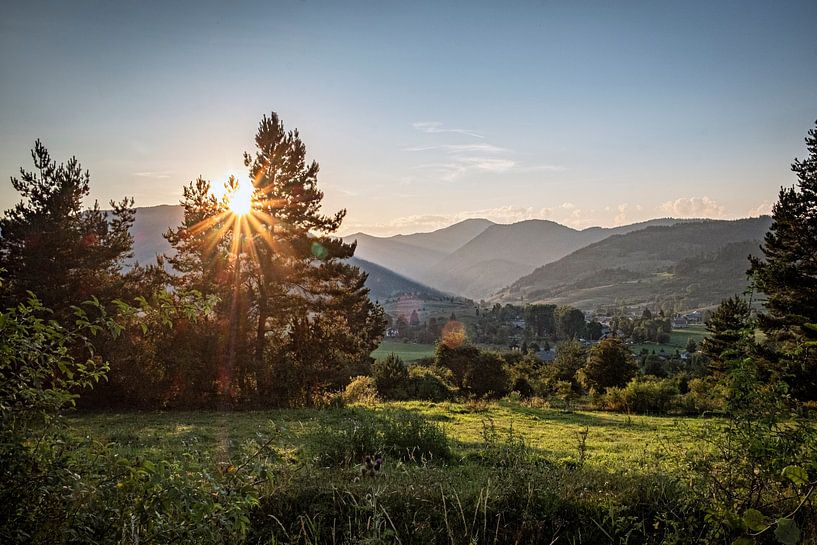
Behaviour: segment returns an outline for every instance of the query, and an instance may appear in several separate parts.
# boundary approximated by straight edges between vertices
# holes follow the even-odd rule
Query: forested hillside
[[[636,304],[671,298],[689,307],[712,305],[746,287],[746,258],[749,253],[759,254],[759,243],[771,222],[769,217],[729,221],[712,220],[653,227],[623,235],[613,236],[579,250],[557,261],[539,268],[529,275],[520,279],[497,295],[497,300],[531,302],[546,301],[592,308],[599,304],[623,303]]]

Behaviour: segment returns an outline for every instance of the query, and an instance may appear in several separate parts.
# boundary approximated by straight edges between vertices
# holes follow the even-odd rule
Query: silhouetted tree
[[[353,255],[355,246],[333,236],[345,216],[345,209],[328,216],[321,212],[322,193],[317,187],[318,164],[306,161],[306,149],[297,131],[287,131],[275,113],[262,118],[255,137],[256,153],[243,156],[252,185],[252,206],[246,216],[229,213],[229,192],[239,184],[232,177],[228,182],[228,197],[219,201],[210,194],[210,183],[200,179],[185,188],[184,200],[185,216],[183,226],[166,234],[178,253],[170,262],[183,273],[180,284],[222,294],[224,302],[219,309],[229,327],[224,372],[243,394],[255,388],[267,402],[270,397],[295,395],[298,401],[310,402],[315,392],[341,378],[344,368],[361,364],[378,344],[385,324],[382,308],[369,300],[365,273],[343,261]]]
[[[83,208],[83,201],[90,194],[90,175],[73,156],[67,163],[57,163],[38,139],[31,153],[35,171],[20,170],[20,178],[11,177],[12,186],[22,195],[22,200],[0,219],[0,268],[4,269],[7,282],[2,294],[2,306],[10,306],[28,298],[27,291],[33,292],[60,317],[70,312],[70,307],[94,296],[104,299],[118,297],[122,279],[120,272],[124,260],[130,256],[133,241],[129,231],[135,217],[132,199],[124,199],[118,203],[111,201],[112,213],[103,212],[96,201],[91,208]]]
[[[759,315],[759,325],[767,336],[770,345],[777,354],[782,372],[790,377],[795,392],[800,398],[817,399],[817,347],[810,343],[817,341],[817,331],[805,325],[817,322],[817,129],[811,129],[806,139],[806,146],[809,154],[805,159],[793,161],[792,168],[798,179],[797,186],[781,188],[777,203],[773,206],[772,223],[761,247],[765,258],[751,257],[751,273],[755,288],[766,295],[765,311]]]

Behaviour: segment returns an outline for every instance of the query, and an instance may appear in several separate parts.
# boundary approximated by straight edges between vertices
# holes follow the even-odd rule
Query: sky
[[[102,202],[133,195],[137,206],[179,203],[183,185],[201,175],[219,184],[231,174],[246,176],[242,161],[262,115],[275,110],[289,128],[298,128],[311,158],[320,163],[325,212],[348,210],[341,234],[361,231],[381,235],[433,230],[473,216],[504,223],[536,218],[549,219],[577,228],[620,225],[657,217],[737,218],[768,213],[780,187],[794,184],[791,161],[805,154],[803,139],[817,117],[817,1],[738,2],[368,1],[321,2],[305,0],[252,2],[5,2],[0,20],[0,211],[20,201],[8,178],[31,166],[30,149],[39,137],[59,162],[73,155],[91,172],[91,197]]]

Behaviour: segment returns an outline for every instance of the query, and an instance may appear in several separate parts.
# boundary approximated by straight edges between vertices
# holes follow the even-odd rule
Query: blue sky
[[[431,229],[477,215],[502,222],[545,217],[576,227],[623,224],[659,216],[744,217],[768,210],[780,186],[794,183],[788,164],[804,153],[803,138],[817,117],[817,4],[813,2],[404,2],[318,2],[306,1],[207,3],[20,2],[4,7],[0,30],[0,172],[5,180],[30,163],[29,148],[40,137],[60,161],[74,154],[91,171],[93,196],[103,201],[132,194],[139,206],[178,202],[182,184],[201,174],[216,181],[243,170],[241,160],[263,112],[277,111],[289,127],[299,129],[312,157],[319,162],[327,210],[348,209],[344,232],[362,231],[383,234]],[[8,181],[0,182],[0,208],[7,209],[18,199]]]

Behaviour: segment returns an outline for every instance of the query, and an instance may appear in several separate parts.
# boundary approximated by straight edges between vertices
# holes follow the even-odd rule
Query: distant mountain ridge
[[[689,306],[710,305],[746,288],[747,257],[752,248],[754,255],[761,255],[759,244],[771,223],[771,218],[765,217],[736,220],[705,220],[681,223],[669,226],[654,226],[624,234],[611,236],[534,270],[494,296],[497,301],[533,302],[544,301],[575,305],[589,310],[595,305],[626,301],[631,304],[644,303],[657,298],[684,298]]]
[[[671,225],[685,220],[665,218],[613,228],[592,227],[584,230],[578,230],[547,220],[528,220],[510,224],[494,224],[430,268],[427,275],[418,277],[426,283],[447,291],[457,290],[463,295],[474,298],[483,298],[497,291],[538,267],[557,260],[583,247],[616,234],[621,234],[659,225]]]
[[[351,261],[369,274],[367,284],[374,299],[385,299],[403,293],[412,293],[430,299],[454,295],[505,302],[526,302],[545,301],[587,307],[602,302],[646,300],[682,292],[687,300],[703,304],[718,303],[714,298],[745,285],[744,271],[735,255],[735,248],[757,246],[768,228],[771,219],[766,217],[740,220],[682,220],[665,218],[612,228],[593,227],[582,230],[573,229],[548,220],[530,220],[509,224],[497,224],[485,219],[471,219],[431,232],[381,237],[360,233],[342,237],[346,242],[358,242],[355,254]],[[172,253],[172,248],[162,236],[167,230],[180,224],[184,215],[181,206],[165,205],[138,209],[134,226],[134,258],[128,262],[152,263],[157,255]],[[706,270],[717,271],[717,277],[704,278]]]
[[[134,239],[133,256],[127,263],[128,267],[138,263],[144,265],[153,264],[157,255],[163,255],[172,254],[172,248],[163,236],[170,228],[179,226],[183,220],[184,212],[180,205],[160,205],[156,206],[136,208],[136,214],[134,224],[130,232]]]

